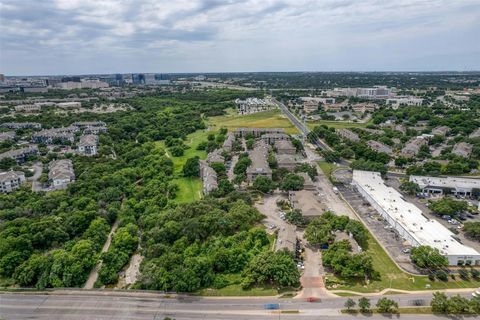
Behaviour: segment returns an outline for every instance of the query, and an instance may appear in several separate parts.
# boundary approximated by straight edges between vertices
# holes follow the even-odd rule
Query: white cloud
[[[453,43],[468,55],[478,54],[480,45],[471,38],[470,34],[480,34],[480,7],[477,0],[454,1],[444,0],[402,0],[392,1],[370,0],[175,0],[23,0],[0,0],[0,68],[6,73],[15,73],[30,68],[33,73],[61,73],[62,68],[74,68],[75,73],[106,72],[126,72],[129,66],[171,71],[247,70],[251,71],[272,69],[287,70],[317,70],[335,68],[345,70],[370,68],[389,69],[388,57],[400,58],[408,64],[404,68],[423,68],[414,61],[423,61],[423,57],[438,54],[445,62],[445,69],[451,69],[449,56],[455,52],[449,42]],[[93,60],[103,61],[105,70],[94,70],[100,63],[88,63]],[[38,62],[43,60],[48,61],[53,57],[58,57],[54,65]],[[79,61],[74,66],[70,65],[72,60]],[[471,68],[479,68],[480,61]],[[416,44],[416,50],[412,50],[411,44]],[[361,65],[367,59],[371,62]]]

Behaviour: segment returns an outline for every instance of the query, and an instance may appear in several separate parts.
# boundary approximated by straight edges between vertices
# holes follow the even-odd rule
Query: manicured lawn
[[[365,127],[370,123],[357,123],[353,122],[337,121],[322,120],[318,120],[316,121],[311,121],[307,122],[308,128],[312,129],[317,126],[324,124],[330,127],[341,129],[344,128],[361,128]]]
[[[241,284],[234,284],[221,289],[205,289],[201,290],[198,294],[204,296],[275,296],[279,294],[278,290],[271,288],[267,288],[257,287],[246,290],[243,290]]]
[[[294,134],[298,133],[298,131],[290,121],[282,114],[280,110],[276,109],[274,110],[266,111],[248,115],[239,115],[231,111],[232,110],[227,111],[227,115],[214,117],[209,118],[208,122],[213,129],[217,130],[224,127],[231,131],[241,127],[246,127],[253,128],[251,127],[266,128],[284,128],[287,133]]]
[[[196,150],[197,146],[202,142],[207,140],[207,135],[213,131],[199,130],[187,136],[187,140],[185,142],[190,148],[186,149],[182,157],[173,157],[165,146],[164,141],[157,142],[157,146],[166,153],[167,156],[172,159],[174,166],[174,175],[177,177],[172,181],[180,187],[176,198],[174,201],[178,203],[183,203],[192,202],[201,198],[202,196],[202,181],[198,178],[183,178],[182,173],[183,167],[188,158],[191,158],[197,156],[201,159],[205,159],[207,155],[206,151]]]
[[[447,283],[438,280],[431,282],[427,276],[412,276],[400,270],[376,240],[369,234],[369,248],[367,251],[372,258],[374,269],[381,273],[381,279],[367,283],[362,280],[358,281],[347,279],[340,279],[332,274],[328,275],[328,279],[332,280],[338,283],[336,287],[330,289],[344,290],[348,290],[365,293],[382,291],[384,289],[388,288],[404,290],[426,290],[464,288],[475,288],[480,286],[480,281],[468,281],[460,280],[457,275],[457,280],[449,279]],[[427,284],[431,287],[426,287]]]
[[[179,186],[179,190],[176,197],[174,201],[177,203],[186,203],[195,201],[201,199],[202,195],[202,181],[197,178],[185,178],[181,177],[171,181]]]

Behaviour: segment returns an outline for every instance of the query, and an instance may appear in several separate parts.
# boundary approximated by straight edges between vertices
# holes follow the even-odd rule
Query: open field
[[[246,127],[253,128],[251,127],[266,128],[284,128],[287,133],[292,134],[298,133],[298,131],[292,123],[277,109],[272,110],[246,115],[239,115],[231,110],[227,111],[227,115],[208,118],[208,122],[213,129],[217,130],[224,127],[231,131],[241,127]]]
[[[432,282],[425,276],[413,276],[402,271],[391,259],[376,240],[369,234],[369,239],[368,243],[369,247],[367,251],[372,258],[374,269],[380,273],[382,279],[372,281],[368,283],[362,280],[340,279],[330,273],[327,277],[329,281],[333,281],[338,283],[334,289],[343,290],[349,290],[364,293],[378,292],[389,288],[403,290],[425,290],[446,289],[475,288],[480,286],[480,281],[477,280],[463,281],[457,275],[456,280],[450,279],[446,282],[436,280]]]
[[[365,127],[370,123],[357,123],[353,122],[337,121],[322,120],[319,120],[315,121],[311,121],[307,122],[308,129],[312,129],[317,126],[324,124],[330,127],[341,129],[344,128],[361,128]]]
[[[202,195],[202,183],[200,179],[196,178],[185,178],[183,177],[172,180],[172,182],[178,185],[179,189],[177,193],[177,197],[175,198],[175,202],[180,203],[186,203],[195,201],[201,199]]]
[[[205,130],[200,130],[188,135],[185,144],[191,148],[186,149],[183,156],[179,157],[175,157],[170,154],[165,146],[164,141],[157,142],[157,146],[165,150],[167,156],[173,160],[174,166],[174,171],[176,175],[181,173],[184,165],[188,158],[197,156],[201,159],[205,159],[207,155],[206,151],[202,150],[196,150],[197,146],[203,141],[207,141],[207,137],[210,132]]]
[[[195,150],[200,142],[207,140],[207,135],[212,132],[199,130],[187,136],[187,140],[185,142],[190,148],[186,149],[183,156],[177,157],[172,156],[165,146],[164,141],[157,142],[157,146],[165,151],[166,155],[171,158],[174,164],[174,175],[177,177],[172,181],[179,186],[179,190],[175,202],[180,203],[192,202],[201,198],[202,183],[199,178],[183,178],[182,173],[183,167],[188,158],[197,156],[201,159],[205,159],[207,155],[206,151]]]

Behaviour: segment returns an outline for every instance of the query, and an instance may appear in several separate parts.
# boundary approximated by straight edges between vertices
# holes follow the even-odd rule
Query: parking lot
[[[357,213],[370,230],[380,242],[383,247],[388,251],[389,256],[393,258],[397,263],[401,267],[405,270],[412,273],[418,273],[411,262],[408,251],[411,247],[396,233],[395,229],[391,228],[378,213],[375,209],[371,207],[353,187],[349,185],[340,185],[338,188],[342,195]]]

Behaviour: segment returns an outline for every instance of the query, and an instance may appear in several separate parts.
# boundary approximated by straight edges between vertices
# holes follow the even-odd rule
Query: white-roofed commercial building
[[[480,189],[480,179],[471,178],[455,177],[442,177],[420,176],[410,176],[409,181],[418,184],[424,193],[443,194],[446,190],[450,191],[454,194],[465,195],[472,195],[474,189]]]
[[[398,233],[402,237],[412,245],[417,246],[425,245],[438,249],[442,255],[446,256],[450,265],[457,265],[459,261],[470,261],[472,265],[480,265],[480,253],[474,249],[464,245],[453,238],[453,233],[437,221],[426,217],[419,208],[405,200],[399,192],[385,184],[379,172],[374,172],[354,170],[353,175],[353,184],[359,192],[380,214]]]

